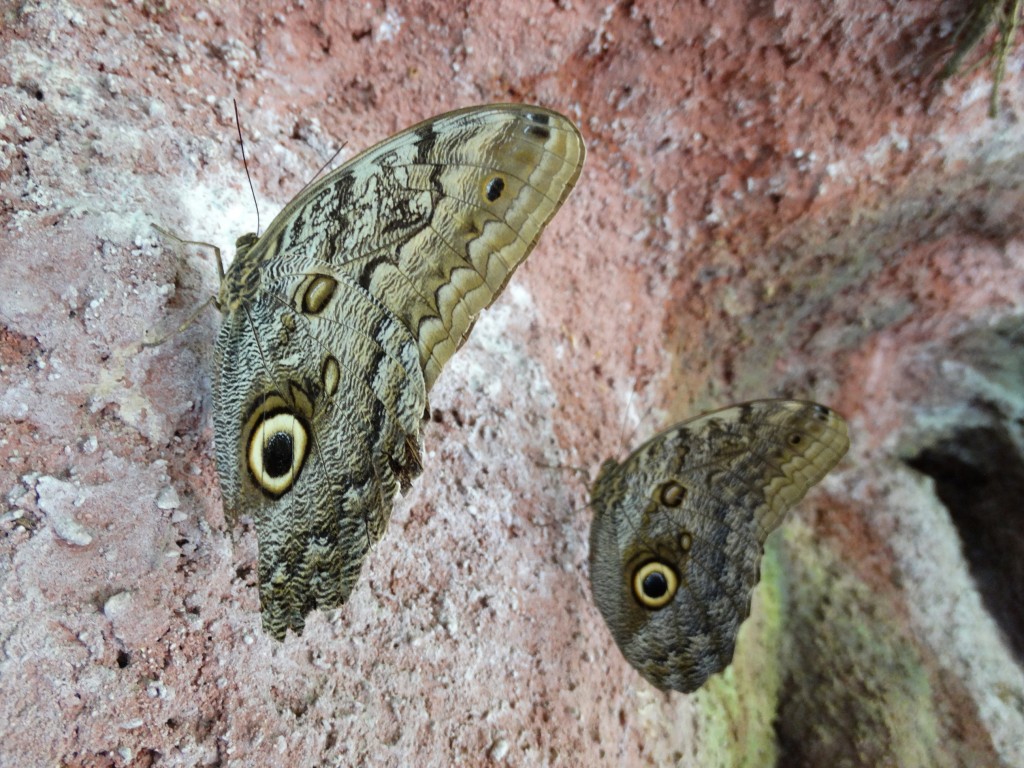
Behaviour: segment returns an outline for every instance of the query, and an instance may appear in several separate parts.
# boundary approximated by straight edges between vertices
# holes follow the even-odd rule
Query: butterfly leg
[[[212,295],[192,312],[189,317],[174,330],[160,335],[154,339],[146,338],[141,341],[141,347],[153,347],[158,346],[189,328],[197,319],[202,312],[212,303],[216,304],[217,295]],[[163,236],[182,246],[188,245],[211,248],[216,256],[220,280],[223,281],[225,273],[220,249],[216,245],[200,241],[186,240],[154,224],[153,228]],[[149,336],[148,330],[145,335]]]

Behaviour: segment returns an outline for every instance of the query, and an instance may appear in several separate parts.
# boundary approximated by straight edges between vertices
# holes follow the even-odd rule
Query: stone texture
[[[0,519],[0,763],[16,765],[493,765],[1024,765],[1021,587],[1024,392],[1024,203],[1023,54],[1012,51],[996,120],[986,118],[991,75],[984,66],[942,84],[934,81],[967,3],[907,0],[583,4],[523,2],[502,9],[480,3],[24,3],[0,9],[0,485],[6,503]],[[418,119],[465,104],[518,99],[557,108],[579,120],[591,154],[576,192],[434,389],[423,477],[400,503],[349,604],[335,617],[313,615],[303,636],[275,644],[260,632],[252,527],[225,528],[213,460],[209,386],[216,311],[155,350],[136,345],[147,329],[170,329],[217,289],[216,269],[209,250],[174,251],[151,224],[224,248],[257,225],[236,141],[232,99],[237,99],[263,225],[343,143],[342,159]],[[654,691],[620,658],[590,599],[586,576],[586,481],[580,474],[671,422],[704,409],[771,395],[814,396],[849,417],[851,454],[768,544],[763,576],[732,667],[692,697]]]

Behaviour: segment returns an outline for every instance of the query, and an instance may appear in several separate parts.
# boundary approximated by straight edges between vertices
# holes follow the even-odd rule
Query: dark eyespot
[[[678,580],[675,573],[667,564],[657,561],[651,561],[640,567],[635,573],[633,579],[633,592],[638,601],[645,607],[651,609],[658,609],[666,605],[674,596],[678,587]]]
[[[487,201],[494,202],[500,198],[505,187],[505,183],[502,178],[497,176],[490,179],[486,185],[485,194]]]
[[[298,476],[307,455],[309,446],[307,429],[303,422],[289,411],[277,411],[269,414],[257,423],[250,436],[247,456],[250,475],[263,492],[274,498],[279,497],[291,488]]]
[[[265,441],[263,451],[263,464],[265,472],[272,478],[278,478],[284,475],[291,469],[293,461],[293,443],[291,433],[279,431],[270,435]]]
[[[789,436],[788,441],[791,446],[798,446],[802,443],[803,439],[802,435],[798,433],[794,433]]]
[[[643,593],[648,599],[655,600],[659,600],[667,593],[669,586],[667,580],[662,572],[651,572],[643,579],[642,586]]]

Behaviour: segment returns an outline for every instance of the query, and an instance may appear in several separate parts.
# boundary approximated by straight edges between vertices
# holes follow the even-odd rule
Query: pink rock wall
[[[442,3],[28,3],[0,9],[0,490],[6,499],[0,522],[0,765],[999,765],[1024,765],[1024,596],[1022,518],[1024,423],[1024,140],[1021,48],[1011,52],[997,119],[986,118],[991,77],[985,66],[942,84],[935,81],[967,2],[740,2],[698,3]],[[342,159],[424,117],[475,102],[524,101],[555,108],[579,121],[590,155],[576,191],[434,388],[423,475],[401,501],[350,602],[335,616],[311,615],[305,634],[276,644],[260,631],[252,526],[226,528],[213,460],[210,382],[216,311],[155,350],[137,347],[146,329],[172,327],[218,288],[209,252],[178,252],[153,232],[152,223],[225,249],[256,223],[235,134],[232,99],[237,100],[263,226],[343,143]],[[765,396],[814,396],[851,420],[852,452],[768,545],[763,578],[733,666],[693,697],[655,691],[621,659],[589,598],[585,478],[568,467],[595,468],[663,426],[705,408]]]

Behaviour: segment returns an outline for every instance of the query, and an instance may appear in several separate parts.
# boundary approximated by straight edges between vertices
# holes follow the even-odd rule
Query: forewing
[[[586,151],[581,137],[572,122],[554,112],[524,105],[497,105],[456,111],[419,124],[361,154],[308,189],[285,208],[251,252],[252,263],[272,261],[279,253],[302,252],[320,262],[348,272],[354,280],[383,302],[416,337],[428,391],[452,353],[458,348],[480,310],[490,305],[535,244],[541,232],[568,195],[579,176]]]

